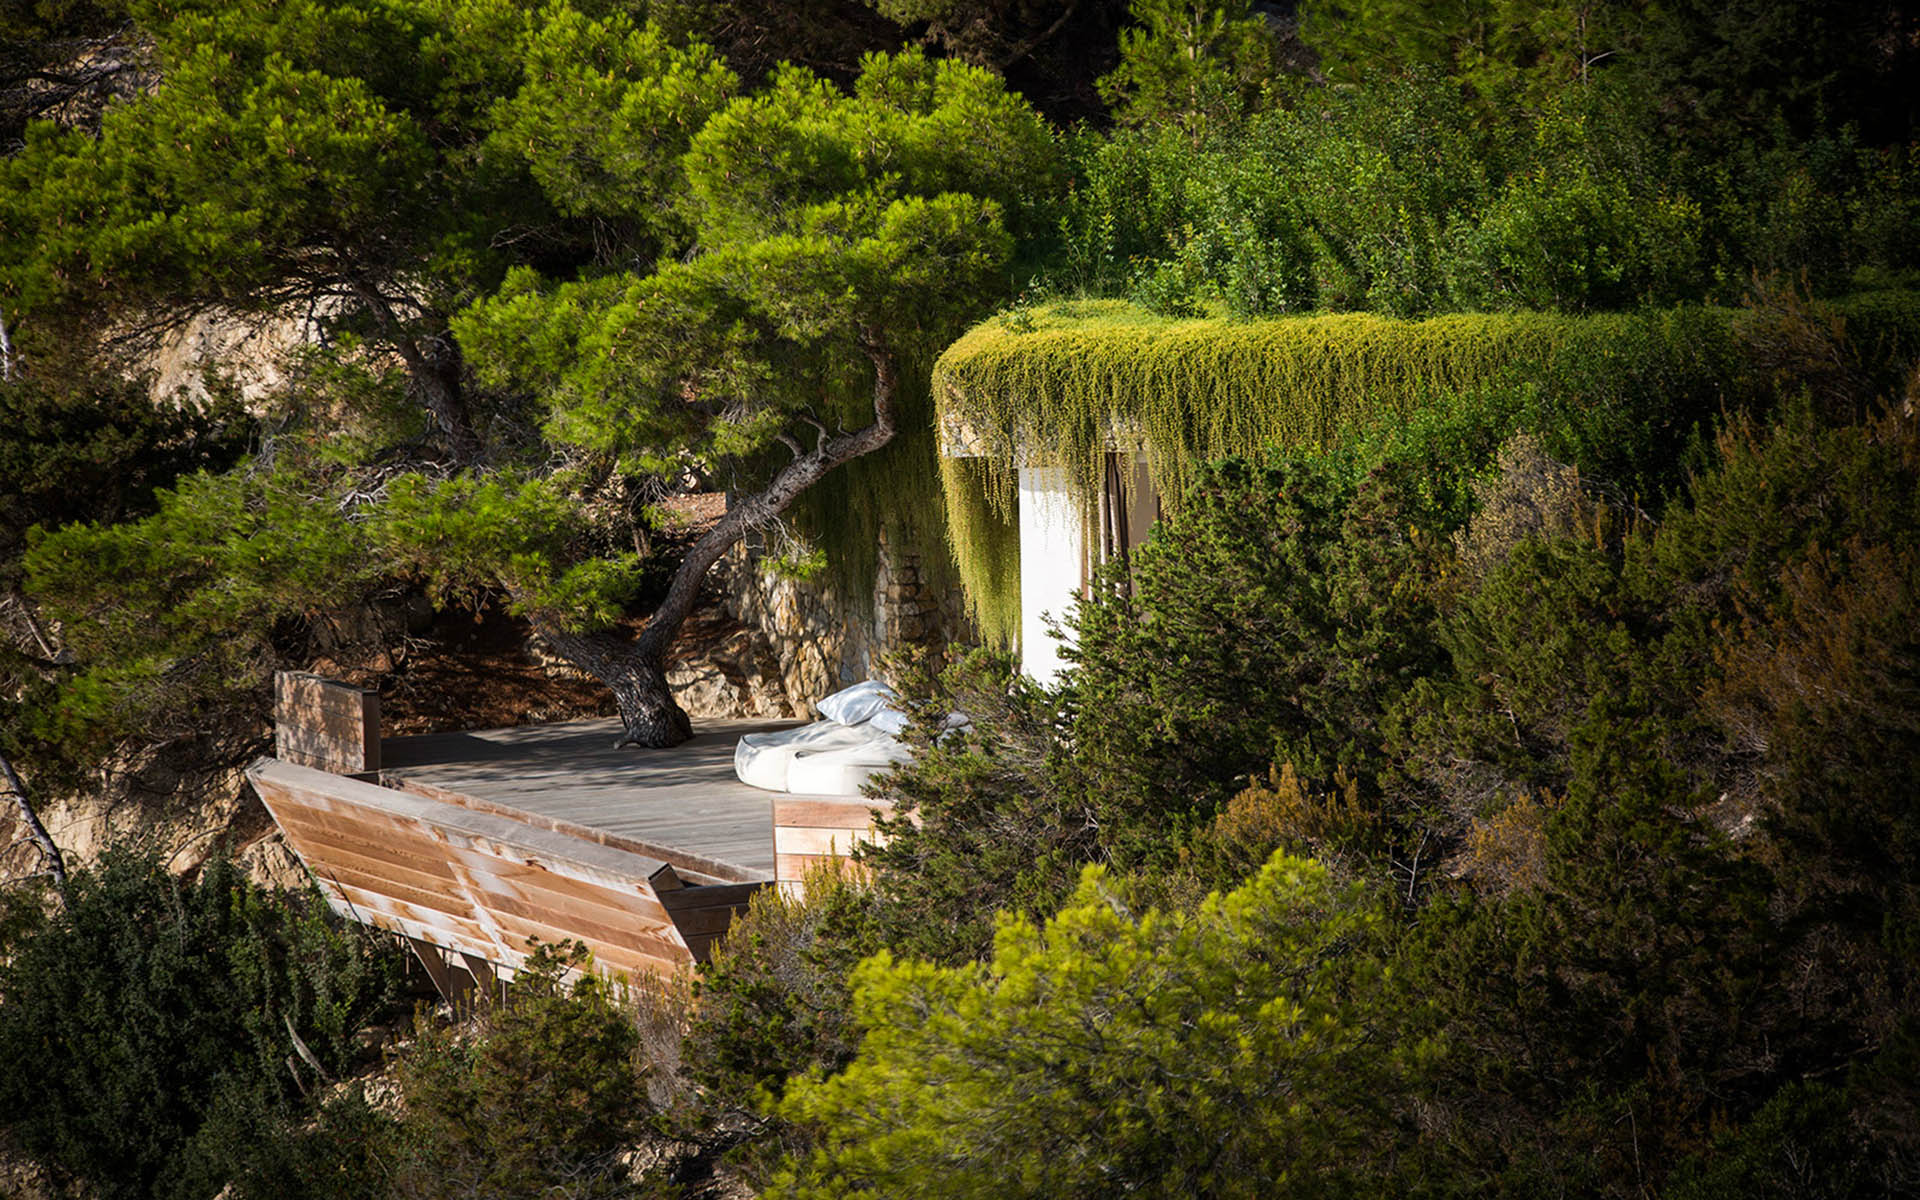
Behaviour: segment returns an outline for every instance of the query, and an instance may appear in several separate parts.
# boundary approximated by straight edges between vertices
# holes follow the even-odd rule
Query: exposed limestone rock
[[[293,316],[244,319],[212,312],[197,314],[185,325],[167,334],[143,365],[154,372],[151,393],[158,402],[182,399],[195,403],[207,399],[203,374],[211,369],[230,378],[244,402],[252,407],[283,388],[287,382],[287,365],[295,350],[312,342],[317,334],[313,321]]]
[[[263,829],[269,822],[238,769],[198,778],[177,777],[151,765],[137,775],[109,774],[105,785],[82,796],[51,797],[40,802],[40,815],[50,835],[68,860],[70,869],[94,862],[111,845],[153,848],[174,872],[197,869],[224,839],[230,847]]]
[[[240,848],[234,858],[251,880],[260,885],[292,891],[304,889],[311,883],[306,867],[285,843],[283,836],[277,830]]]
[[[698,653],[686,656],[668,671],[668,680],[680,705],[695,719],[720,719],[732,717],[780,718],[795,715],[766,639],[745,627],[736,627],[730,634],[698,646]]]
[[[944,592],[928,583],[917,556],[897,550],[883,539],[879,550],[873,595],[867,605],[847,603],[824,581],[802,581],[771,571],[758,559],[750,543],[737,545],[719,567],[729,612],[761,633],[771,648],[784,689],[799,711],[811,711],[811,702],[876,673],[881,656],[913,645],[937,650],[966,630],[963,598],[956,589]]]

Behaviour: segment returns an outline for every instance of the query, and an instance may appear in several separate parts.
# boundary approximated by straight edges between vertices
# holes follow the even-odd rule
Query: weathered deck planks
[[[687,887],[671,862],[508,816],[271,759],[262,759],[247,772],[257,792],[336,910],[348,917],[514,971],[524,964],[535,943],[577,938],[591,948],[602,970],[627,973],[670,973],[702,958],[762,880]]]
[[[614,749],[619,723],[599,720],[385,740],[377,745],[378,783],[266,759],[248,773],[285,835],[342,914],[513,971],[524,962],[531,940],[581,939],[609,971],[670,971],[704,958],[757,889],[775,880],[795,888],[805,868],[873,836],[871,811],[889,806],[861,798],[779,795],[743,785],[732,774],[733,747],[744,733],[785,727],[792,722],[724,722],[703,726],[693,740],[670,750]]]
[[[670,749],[613,748],[621,728],[616,720],[592,720],[498,730],[387,739],[382,745],[383,781],[424,795],[461,798],[462,804],[668,861],[718,880],[753,883],[774,878],[772,794],[740,783],[732,772],[733,747],[743,733],[788,727],[794,722],[718,722],[702,726],[691,741]]]

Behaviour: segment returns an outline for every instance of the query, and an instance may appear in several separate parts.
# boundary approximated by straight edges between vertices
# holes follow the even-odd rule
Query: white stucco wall
[[[1062,467],[1022,467],[1018,471],[1018,497],[1020,534],[1021,636],[1022,670],[1037,681],[1051,684],[1064,665],[1059,655],[1060,643],[1050,635],[1043,617],[1063,618],[1082,588],[1087,551],[1085,521],[1068,482],[1068,472]]]

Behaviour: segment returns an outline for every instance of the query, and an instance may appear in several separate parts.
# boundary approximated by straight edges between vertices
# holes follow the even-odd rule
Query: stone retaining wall
[[[760,560],[750,539],[734,546],[721,566],[726,607],[731,615],[762,634],[777,664],[782,684],[796,714],[807,715],[813,702],[842,688],[875,675],[880,656],[908,647],[941,648],[965,632],[964,602],[957,588],[942,591],[929,583],[918,554],[898,550],[883,536],[878,550],[876,576],[868,604],[848,603],[824,580],[801,581],[769,570]]]

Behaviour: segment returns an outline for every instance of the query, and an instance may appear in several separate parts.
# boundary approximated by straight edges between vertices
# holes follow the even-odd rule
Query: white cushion
[[[870,744],[852,748],[795,754],[788,771],[788,790],[795,794],[841,796],[860,796],[863,785],[872,777],[890,769],[896,764],[910,760],[912,755],[905,745],[889,737],[883,737]]]
[[[864,723],[889,707],[896,694],[886,683],[869,680],[839,691],[819,701],[817,707],[822,716],[831,721],[850,726]]]
[[[773,791],[788,791],[788,772],[795,755],[806,749],[815,752],[865,745],[876,735],[868,730],[829,722],[818,722],[809,725],[783,730],[743,735],[736,746],[734,764],[737,777],[749,785]]]

